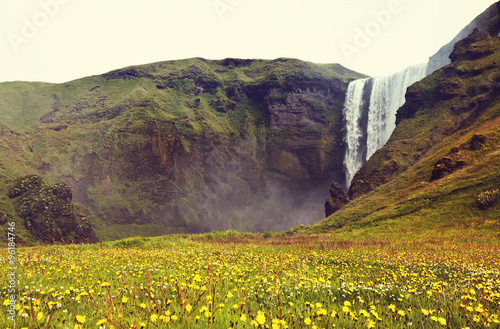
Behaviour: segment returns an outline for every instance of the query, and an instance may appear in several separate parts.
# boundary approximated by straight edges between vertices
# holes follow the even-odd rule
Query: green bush
[[[267,232],[264,232],[260,235],[264,238],[269,238],[274,236],[274,233],[269,231],[265,231]]]

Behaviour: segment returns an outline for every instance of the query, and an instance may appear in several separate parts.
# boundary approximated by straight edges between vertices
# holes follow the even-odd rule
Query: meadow
[[[497,234],[460,233],[414,237],[350,238],[345,236],[301,234],[290,236],[275,234],[255,235],[226,232],[201,235],[172,235],[150,238],[134,238],[92,245],[18,247],[15,264],[17,285],[15,305],[15,322],[8,319],[10,297],[7,284],[1,287],[0,328],[31,328],[253,328],[500,328],[500,251]],[[2,259],[2,281],[7,282],[7,248],[0,252]]]

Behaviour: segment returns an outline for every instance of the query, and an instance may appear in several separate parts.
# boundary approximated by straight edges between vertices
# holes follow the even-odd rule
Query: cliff
[[[342,109],[346,88],[349,82],[362,76],[339,65],[319,65],[291,59],[278,59],[274,61],[230,59],[214,61],[196,58],[130,67],[62,84],[16,82],[0,84],[0,146],[0,179],[4,188],[0,200],[1,210],[10,218],[19,218],[6,193],[19,177],[31,174],[43,176],[49,183],[63,182],[71,188],[73,201],[90,220],[99,239],[108,239],[134,235],[155,235],[170,232],[198,232],[219,229],[233,229],[255,231],[287,228],[302,223],[306,214],[309,221],[322,219],[321,203],[308,205],[309,200],[322,200],[316,191],[324,192],[326,182],[341,181],[343,176]]]

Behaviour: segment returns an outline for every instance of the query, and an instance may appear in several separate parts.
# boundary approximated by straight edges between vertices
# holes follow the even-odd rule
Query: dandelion
[[[78,315],[76,315],[76,318],[77,322],[82,324],[85,323],[86,319],[86,316]]]
[[[316,313],[321,316],[322,315],[327,315],[327,313],[326,309],[322,309],[320,308]]]
[[[304,323],[307,325],[310,325],[312,321],[310,321],[312,320],[308,317],[304,319]]]
[[[256,320],[260,325],[264,325],[266,321],[266,318],[264,313],[260,311],[258,311],[258,316],[257,314]]]
[[[95,324],[98,326],[99,326],[107,322],[107,319],[104,318],[100,320]]]

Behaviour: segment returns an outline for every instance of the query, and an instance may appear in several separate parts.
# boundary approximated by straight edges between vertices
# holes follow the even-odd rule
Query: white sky
[[[340,63],[349,68],[370,75],[381,75],[393,73],[411,65],[424,62],[442,46],[447,43],[466,25],[495,1],[491,0],[143,0],[0,0],[0,81],[24,80],[29,81],[63,82],[91,75],[100,74],[122,67],[159,61],[195,57],[218,59],[229,57],[274,59],[280,57],[289,57],[321,63]],[[358,31],[368,29],[371,35],[367,40],[360,40]],[[383,25],[378,23],[373,13],[390,12],[390,16],[381,15]],[[348,56],[341,49],[349,46],[358,48]]]

